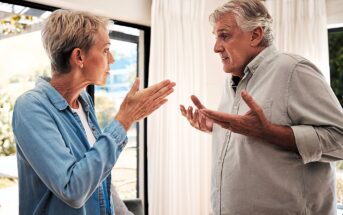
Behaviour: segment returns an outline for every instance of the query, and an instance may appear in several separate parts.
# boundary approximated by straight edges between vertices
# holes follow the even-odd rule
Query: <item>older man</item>
[[[219,112],[206,109],[195,96],[191,97],[197,109],[180,107],[181,112],[195,128],[207,132],[211,132],[213,137],[212,191],[211,195],[214,214],[240,215],[255,214],[267,215],[286,214],[302,214],[321,215],[336,214],[335,179],[335,166],[333,162],[343,158],[343,111],[337,99],[321,73],[312,63],[300,56],[278,52],[272,44],[271,24],[272,20],[267,10],[259,0],[233,0],[216,9],[209,18],[213,22],[216,39],[214,51],[220,55],[225,73],[231,74],[225,84],[223,95],[219,107]]]

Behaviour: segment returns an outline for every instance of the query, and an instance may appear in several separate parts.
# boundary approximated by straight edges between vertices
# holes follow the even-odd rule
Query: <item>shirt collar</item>
[[[249,71],[253,74],[257,69],[263,60],[270,55],[274,54],[278,51],[277,50],[274,45],[271,45],[264,49],[251,61],[249,63],[246,67],[244,71],[244,74],[248,73]]]
[[[70,107],[68,103],[65,99],[50,83],[51,78],[49,77],[39,77],[36,82],[36,86],[37,88],[42,90],[47,96],[56,109],[61,110],[63,110],[69,107]],[[89,110],[89,104],[85,101],[88,101],[87,96],[85,91],[82,91],[79,97],[80,102],[83,107],[84,111],[88,112]]]

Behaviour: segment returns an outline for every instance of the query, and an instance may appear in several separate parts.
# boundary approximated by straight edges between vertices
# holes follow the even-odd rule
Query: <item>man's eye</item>
[[[219,35],[219,38],[223,40],[227,40],[229,37],[229,35],[227,34],[223,34]]]

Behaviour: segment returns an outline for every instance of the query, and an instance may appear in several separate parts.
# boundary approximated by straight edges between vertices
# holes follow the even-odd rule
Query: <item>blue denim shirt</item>
[[[91,99],[86,92],[82,92],[79,98],[81,104],[88,118],[89,125],[96,139],[94,146],[90,147],[80,119],[77,114],[73,112],[67,102],[50,84],[48,79],[39,78],[35,88],[25,93],[17,99],[14,109],[13,118],[13,130],[15,135],[17,150],[19,185],[19,214],[80,215],[92,215],[113,214],[113,207],[110,192],[111,171],[117,159],[127,142],[126,132],[120,123],[114,119],[103,131],[99,128]],[[106,209],[106,204],[111,209]]]

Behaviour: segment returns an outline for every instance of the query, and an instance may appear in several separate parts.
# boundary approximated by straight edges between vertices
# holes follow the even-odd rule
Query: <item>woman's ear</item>
[[[83,63],[84,57],[81,49],[79,48],[74,48],[71,54],[70,59],[70,65],[72,66],[76,66],[82,69],[83,67]]]
[[[262,40],[264,35],[264,31],[263,31],[262,27],[259,26],[252,30],[251,39],[251,43],[249,44],[253,47],[258,47],[260,44]]]

